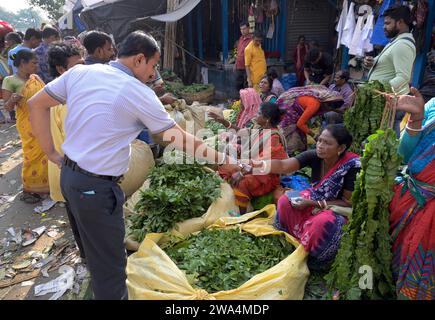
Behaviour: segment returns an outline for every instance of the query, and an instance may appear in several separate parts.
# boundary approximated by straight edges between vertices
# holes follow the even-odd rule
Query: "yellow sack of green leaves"
[[[275,205],[269,205],[261,210],[246,214],[240,217],[227,217],[219,219],[206,229],[237,229],[258,236],[283,235],[287,241],[297,248],[289,256],[271,268],[254,276],[237,288],[232,290],[209,293],[203,289],[192,287],[186,276],[160,247],[168,243],[170,239],[163,234],[154,233],[148,235],[141,245],[138,251],[130,256],[127,263],[127,285],[130,299],[135,300],[249,300],[275,300],[302,299],[309,272],[306,262],[308,254],[295,238],[284,232],[276,230],[272,225],[275,214]]]
[[[131,144],[131,152],[128,171],[124,174],[124,178],[119,185],[124,192],[126,197],[130,196],[140,188],[144,183],[150,170],[154,167],[155,163],[152,151],[148,144],[140,140],[135,139]]]
[[[176,224],[176,226],[169,234],[182,237],[201,230],[212,224],[218,219],[222,217],[228,216],[232,213],[238,214],[239,210],[235,203],[235,199],[233,190],[229,184],[224,181],[221,185],[221,197],[215,200],[208,208],[208,209],[204,215],[200,217],[190,219]],[[141,189],[134,193],[130,199],[124,204],[124,212],[126,216],[133,214],[137,214],[134,210],[135,205],[140,199],[140,191],[149,188],[149,182],[147,179]],[[126,241],[126,248],[131,251],[137,251],[140,245],[132,236],[127,236]],[[128,230],[128,221],[126,221],[127,227]]]

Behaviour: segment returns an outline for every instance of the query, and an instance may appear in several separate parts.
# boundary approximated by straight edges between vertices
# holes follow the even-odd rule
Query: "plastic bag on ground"
[[[219,219],[208,228],[239,228],[243,231],[251,233],[257,236],[276,235],[285,235],[286,239],[295,246],[296,250],[278,264],[262,273],[258,274],[236,289],[209,294],[206,290],[193,288],[184,274],[166,254],[160,247],[166,240],[163,234],[149,234],[140,246],[139,251],[129,256],[127,264],[127,284],[130,300],[137,300],[260,300],[286,300],[290,299],[301,300],[304,295],[305,286],[309,275],[309,271],[306,263],[308,254],[295,238],[286,233],[276,230],[272,225],[275,214],[275,205],[270,205],[261,210],[246,214],[241,217],[225,217]]]

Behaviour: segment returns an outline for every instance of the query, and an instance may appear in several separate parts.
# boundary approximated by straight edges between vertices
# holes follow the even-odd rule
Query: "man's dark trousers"
[[[67,203],[67,210],[71,226],[82,257],[86,257],[86,263],[91,275],[91,282],[95,300],[114,300],[127,299],[126,274],[126,264],[127,258],[124,243],[125,230],[123,213],[124,193],[116,182],[86,175],[67,166],[63,165],[61,172],[61,187],[62,193]]]

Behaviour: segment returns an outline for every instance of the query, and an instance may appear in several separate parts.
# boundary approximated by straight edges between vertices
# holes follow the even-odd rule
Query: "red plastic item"
[[[15,31],[14,30],[13,26],[9,23],[3,20],[0,20],[0,37],[2,37],[6,35],[7,33],[11,32]]]

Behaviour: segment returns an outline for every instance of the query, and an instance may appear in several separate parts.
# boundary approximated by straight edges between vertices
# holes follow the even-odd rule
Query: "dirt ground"
[[[60,265],[71,265],[76,271],[81,264],[80,260],[70,228],[64,204],[58,203],[45,213],[35,213],[34,208],[42,204],[27,204],[19,199],[22,191],[21,175],[22,161],[22,153],[21,144],[15,124],[8,123],[0,125],[0,300],[48,300],[54,293],[49,293],[43,296],[35,296],[34,286],[47,282],[60,276],[59,271]],[[24,229],[32,230],[43,226],[47,228],[35,243],[25,247],[10,240],[11,234],[6,230],[13,228],[17,233]],[[83,283],[79,280],[80,292],[77,285],[74,290],[69,290],[59,299],[82,299],[84,295],[84,288],[89,281],[87,275]],[[44,257],[53,257],[52,261],[38,269],[34,264],[46,258]],[[30,265],[23,268],[30,261]]]

